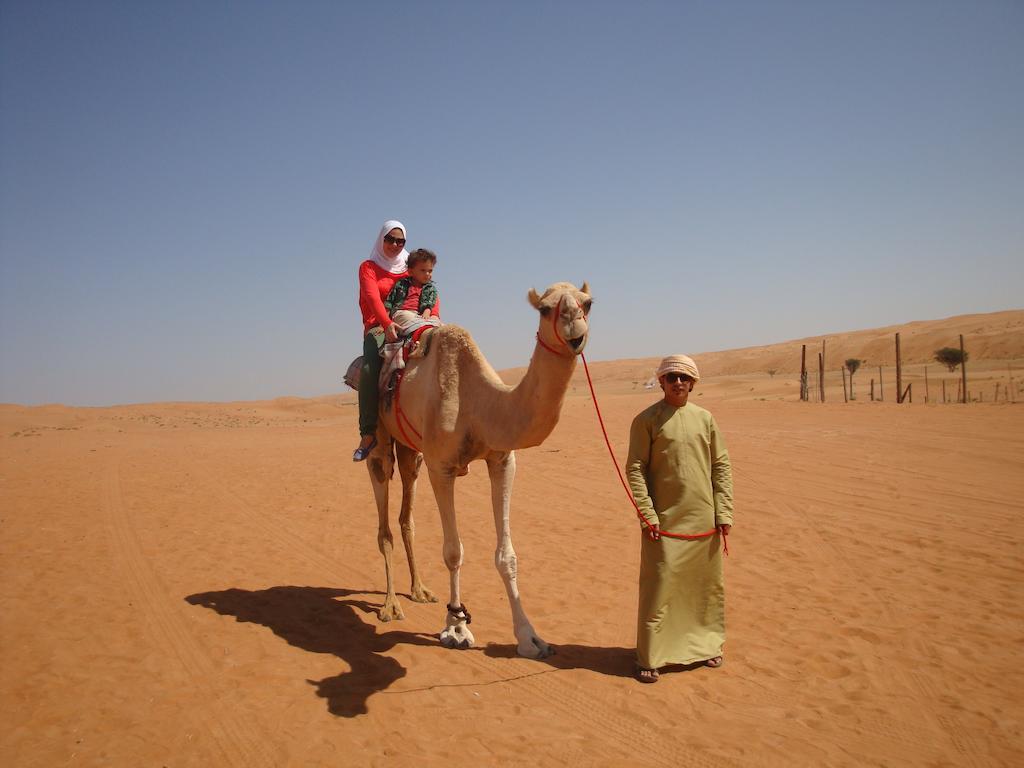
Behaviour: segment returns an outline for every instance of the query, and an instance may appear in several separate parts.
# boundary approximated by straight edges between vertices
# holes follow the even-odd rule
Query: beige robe
[[[640,413],[632,422],[626,470],[633,496],[644,518],[666,532],[690,534],[707,532],[722,524],[732,524],[732,490],[731,469],[725,444],[711,413],[691,403],[677,409],[662,400]],[[721,535],[695,540],[682,540],[663,537],[654,542],[646,535],[642,536],[637,642],[638,663],[645,668],[656,669],[664,665],[693,663],[721,655],[725,634]]]

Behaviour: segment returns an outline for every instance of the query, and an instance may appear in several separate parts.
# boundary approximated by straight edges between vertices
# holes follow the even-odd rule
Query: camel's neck
[[[559,419],[564,398],[576,364],[576,358],[564,352],[558,353],[550,351],[537,343],[528,370],[519,384],[493,405],[505,416],[495,421],[504,425],[511,448],[523,448],[539,445],[553,430]]]

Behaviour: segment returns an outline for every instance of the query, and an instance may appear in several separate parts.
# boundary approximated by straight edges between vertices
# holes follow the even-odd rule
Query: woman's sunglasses
[[[389,244],[394,245],[404,246],[406,242],[406,238],[397,238],[392,236],[389,234],[383,237],[384,242]]]
[[[685,374],[677,373],[676,372],[665,374],[665,378],[667,382],[673,384],[679,382],[693,381],[693,379]]]

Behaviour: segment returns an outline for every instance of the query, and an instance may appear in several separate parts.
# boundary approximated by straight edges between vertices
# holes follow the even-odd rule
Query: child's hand
[[[398,330],[396,324],[392,323],[385,328],[385,335],[386,341],[391,342],[396,342],[398,339]]]
[[[432,316],[432,309],[428,307],[423,311],[422,316],[423,318],[428,319]]]

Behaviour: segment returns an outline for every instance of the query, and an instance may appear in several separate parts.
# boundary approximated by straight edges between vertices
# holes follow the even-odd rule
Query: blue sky
[[[346,364],[361,350],[355,274],[385,218],[405,221],[411,245],[434,249],[445,320],[468,327],[496,369],[527,363],[537,320],[524,295],[558,280],[589,281],[595,298],[589,361],[709,351],[907,321],[1022,307],[1024,277],[1024,4],[1018,2],[417,2],[69,2],[0,0],[0,402],[94,405],[165,400],[231,400],[337,393]]]

